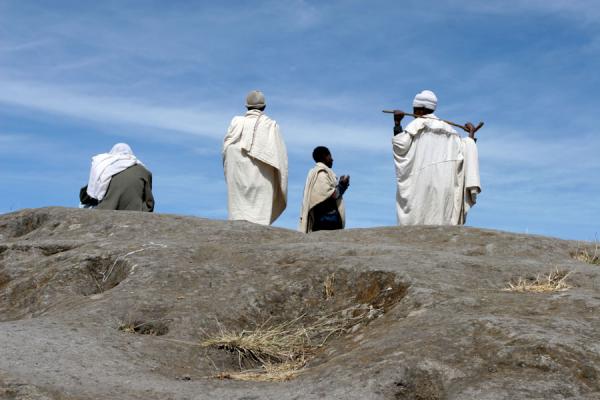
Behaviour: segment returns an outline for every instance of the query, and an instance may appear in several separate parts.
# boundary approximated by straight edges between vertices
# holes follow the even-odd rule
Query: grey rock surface
[[[0,398],[5,399],[533,399],[600,399],[600,267],[576,261],[571,256],[583,244],[555,239],[462,227],[392,227],[306,234],[243,222],[226,222],[187,217],[129,212],[48,208],[0,215]],[[382,309],[384,314],[353,331],[330,339],[295,380],[284,382],[243,382],[213,378],[220,371],[239,369],[237,358],[226,352],[194,345],[219,328],[240,330],[268,321],[283,321],[307,312],[332,311],[356,302]],[[568,281],[575,287],[567,291],[545,294],[503,292],[510,279],[547,273],[555,269],[572,271]],[[322,289],[326,277],[335,272],[334,297],[325,300]],[[135,334],[124,332],[118,327],[131,322],[148,328]]]

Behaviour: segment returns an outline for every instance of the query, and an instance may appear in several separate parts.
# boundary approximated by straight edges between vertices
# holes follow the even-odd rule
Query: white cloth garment
[[[129,145],[122,143],[118,143],[114,145],[109,153],[98,154],[92,158],[92,164],[87,188],[87,192],[89,196],[100,201],[104,198],[111,180],[113,176],[136,164],[142,164],[133,153]]]
[[[397,180],[397,217],[399,225],[451,225],[464,224],[466,220],[466,213],[475,202],[470,190],[481,192],[476,144],[470,137],[462,139],[452,127],[439,119],[432,113],[425,118],[417,118],[410,123],[403,132],[395,136],[392,141]]]
[[[302,209],[301,207],[299,231],[306,233],[311,232],[314,220],[312,214],[313,207],[327,199],[334,194],[338,182],[335,173],[323,163],[319,162],[309,171],[306,181],[303,196]],[[336,199],[338,209],[342,222],[342,227],[345,226],[345,209],[342,195]]]
[[[249,110],[245,116],[236,116],[232,120],[224,140],[223,149],[223,166],[228,189],[228,211],[230,220],[245,220],[259,224],[268,225],[275,221],[285,209],[287,201],[288,167],[287,151],[276,122],[258,110]]]
[[[465,198],[462,224],[466,223],[466,216],[470,208],[475,205],[477,196],[481,191],[481,187],[479,169],[478,150],[474,140],[467,138],[463,138],[464,171],[464,176]]]

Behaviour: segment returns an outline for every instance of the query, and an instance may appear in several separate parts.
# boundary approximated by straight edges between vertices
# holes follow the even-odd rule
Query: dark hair
[[[322,162],[324,161],[326,156],[330,154],[331,154],[328,148],[324,146],[317,146],[313,151],[312,156],[315,162]]]
[[[419,110],[423,112],[424,115],[430,114],[434,112],[434,110],[432,110],[426,107],[414,107],[415,112],[416,111]]]

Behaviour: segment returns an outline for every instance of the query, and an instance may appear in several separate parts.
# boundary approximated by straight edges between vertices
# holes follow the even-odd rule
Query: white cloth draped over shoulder
[[[136,164],[142,164],[133,153],[129,145],[123,143],[119,143],[114,145],[109,153],[98,154],[92,158],[92,164],[87,188],[87,192],[89,196],[100,201],[104,198],[108,189],[111,180],[113,176]]]
[[[286,208],[287,200],[288,170],[288,161],[286,148],[277,123],[259,110],[249,110],[245,116],[237,116],[233,118],[225,137],[222,151],[224,172],[228,188],[228,211],[230,220],[245,220],[259,224],[268,225],[275,221]]]
[[[392,139],[397,182],[397,217],[399,225],[456,225],[465,223],[468,210],[475,204],[475,194],[481,192],[477,148],[473,139],[469,138],[462,139],[452,127],[439,119],[433,114],[429,114],[425,117],[417,118],[407,125],[404,132],[398,134]]]
[[[338,182],[335,173],[323,163],[319,162],[309,171],[306,181],[303,195],[303,199],[300,217],[299,231],[306,233],[311,232],[314,220],[312,214],[313,207],[327,199],[334,194]],[[338,210],[342,220],[342,226],[345,227],[345,209],[342,195],[336,199]]]

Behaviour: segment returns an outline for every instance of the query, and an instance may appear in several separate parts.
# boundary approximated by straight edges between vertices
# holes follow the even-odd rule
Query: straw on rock
[[[544,276],[537,275],[535,279],[518,277],[519,278],[508,283],[506,288],[503,290],[514,292],[524,292],[543,293],[564,291],[570,289],[572,286],[565,282],[571,273],[570,271],[559,271],[558,269]]]

